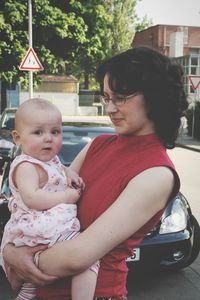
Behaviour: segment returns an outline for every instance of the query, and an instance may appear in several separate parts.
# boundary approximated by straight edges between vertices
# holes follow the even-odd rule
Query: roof
[[[177,25],[169,24],[171,25],[167,24],[155,24],[157,25],[153,25],[141,30],[136,32],[137,33],[138,33],[148,30],[152,28],[159,27],[170,27],[168,28],[173,27],[171,28],[178,27],[176,28],[184,27],[195,28],[199,28],[200,31],[200,26],[193,26],[181,25]]]
[[[65,75],[61,76],[55,75],[41,75],[40,77],[43,82],[45,81],[48,82],[46,81],[51,82],[78,82],[78,80],[72,75]]]

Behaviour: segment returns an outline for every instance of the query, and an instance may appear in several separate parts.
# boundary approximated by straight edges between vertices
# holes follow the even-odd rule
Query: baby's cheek
[[[59,145],[58,143],[57,151],[59,152],[61,150],[62,146],[62,142],[61,141]]]

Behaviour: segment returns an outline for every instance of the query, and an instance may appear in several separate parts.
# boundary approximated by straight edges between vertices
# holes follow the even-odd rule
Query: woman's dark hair
[[[181,66],[171,60],[171,59],[152,49],[144,47],[139,47],[137,48],[130,49],[107,60],[100,65],[97,71],[97,79],[100,84],[102,94],[103,92],[103,83],[105,74],[109,74],[109,86],[112,91],[124,95],[129,95],[135,92],[141,92],[144,96],[148,111],[148,116],[154,123],[156,132],[164,146],[167,148],[174,148],[180,125],[180,119],[187,108],[188,105],[183,87],[183,72]]]

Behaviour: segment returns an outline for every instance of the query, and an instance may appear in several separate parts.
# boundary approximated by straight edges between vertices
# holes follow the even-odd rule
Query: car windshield
[[[63,141],[61,150],[59,154],[59,157],[61,161],[61,163],[68,166],[73,160],[79,152],[83,149],[85,145],[91,141],[94,138],[99,135],[106,134],[112,134],[115,132],[114,128],[101,124],[85,124],[87,123],[82,124],[78,123],[78,124],[73,123],[73,126],[63,126]],[[88,126],[90,125],[91,127]]]

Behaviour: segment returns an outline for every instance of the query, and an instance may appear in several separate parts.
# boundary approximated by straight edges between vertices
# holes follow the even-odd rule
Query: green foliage
[[[56,6],[56,1],[42,0],[32,0],[32,7],[33,39],[33,46],[44,67],[43,73],[50,74],[65,74],[67,59],[72,57],[75,55],[78,45],[84,42],[86,38],[85,34],[86,28],[83,19],[77,16],[73,13],[67,13]],[[14,84],[20,81],[25,87],[27,84],[28,72],[19,70],[18,68],[29,47],[28,20],[28,0],[2,0],[0,8],[2,12],[0,23],[0,30],[1,34],[0,45],[0,76],[5,82]],[[37,72],[34,72],[35,78],[34,82],[37,84]]]
[[[136,16],[135,9],[136,1],[128,0],[121,1],[119,0],[114,0],[111,8],[111,12],[113,17],[111,32],[112,32],[112,42],[111,55],[117,54],[118,53],[131,47],[131,43],[133,38],[134,32],[135,14]]]
[[[142,23],[136,15],[135,8],[137,0],[115,0],[93,1],[95,0],[79,1],[71,0],[70,2],[72,6],[76,11],[76,13],[82,17],[88,29],[87,30],[86,35],[87,39],[77,50],[77,54],[73,65],[70,65],[70,69],[80,80],[80,86],[85,89],[89,88],[94,90],[98,87],[95,81],[95,70],[99,63],[104,59],[131,47],[131,43],[136,29]],[[148,22],[146,18],[145,21],[144,28],[147,27]]]
[[[109,47],[110,43],[110,30],[111,26],[112,18],[105,8],[104,3],[105,1],[96,1],[92,0],[88,1],[77,1],[71,0],[70,2],[73,10],[83,19],[85,24],[87,28],[86,34],[86,38],[84,42],[78,46],[76,55],[74,58],[74,63],[69,65],[69,70],[79,78],[81,83],[83,82],[83,86],[85,89],[89,89],[91,77],[94,77],[96,67],[100,61],[102,61],[108,54]]]
[[[135,11],[135,6],[138,0],[79,0],[32,0],[33,47],[44,67],[43,73],[48,74],[73,74],[80,80],[83,87],[88,89],[92,81],[92,87],[96,89],[95,72],[97,65],[104,59],[121,51],[130,47],[135,30],[141,23],[137,17]],[[21,82],[23,87],[27,86],[28,80],[28,72],[17,69],[29,48],[28,19],[28,0],[1,0],[0,5],[0,76],[6,84]],[[42,72],[34,72],[34,84],[38,83],[38,76]],[[146,22],[144,26],[148,26]]]

